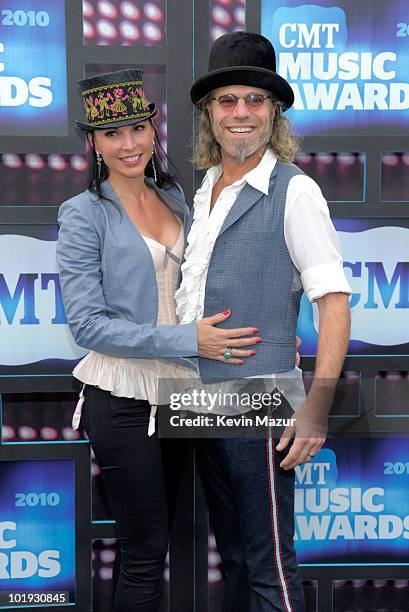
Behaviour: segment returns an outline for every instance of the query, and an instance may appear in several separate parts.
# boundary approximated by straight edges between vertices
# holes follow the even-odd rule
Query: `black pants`
[[[147,436],[150,407],[148,401],[114,397],[109,392],[93,387],[86,387],[83,415],[83,423],[105,482],[117,528],[117,533],[120,543],[120,570],[114,573],[114,585],[113,612],[157,612],[159,605],[159,587],[168,546],[169,525],[173,517],[176,495],[186,456],[186,445],[184,440],[158,440],[156,432],[152,437]]]

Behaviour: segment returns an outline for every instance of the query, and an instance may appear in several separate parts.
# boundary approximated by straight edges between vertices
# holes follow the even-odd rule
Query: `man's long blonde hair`
[[[212,130],[208,106],[211,94],[209,94],[199,103],[198,108],[199,112],[193,156],[193,160],[199,170],[205,170],[221,163],[221,153],[220,146],[215,139]],[[298,138],[293,131],[291,121],[283,116],[282,104],[273,98],[272,103],[275,108],[275,112],[270,143],[272,149],[278,159],[285,162],[292,162],[300,146]]]

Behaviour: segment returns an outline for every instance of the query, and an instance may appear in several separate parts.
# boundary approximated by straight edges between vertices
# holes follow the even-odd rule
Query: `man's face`
[[[219,97],[228,94],[233,94],[240,98],[235,106],[231,109],[224,109],[217,100],[210,100],[208,107],[214,137],[221,147],[223,154],[231,157],[240,163],[244,163],[247,158],[259,151],[261,154],[270,140],[275,110],[270,99],[266,99],[259,107],[255,108],[246,104],[243,98],[250,93],[269,95],[268,91],[254,87],[238,85],[217,88],[212,93],[212,97]]]

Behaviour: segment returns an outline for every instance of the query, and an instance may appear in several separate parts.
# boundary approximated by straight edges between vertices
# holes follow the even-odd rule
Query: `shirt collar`
[[[245,182],[264,194],[268,195],[270,176],[275,166],[277,159],[271,148],[267,148],[259,164],[240,179],[231,185],[233,186],[238,186]],[[222,173],[222,166],[218,165],[208,169],[206,176],[212,189]]]

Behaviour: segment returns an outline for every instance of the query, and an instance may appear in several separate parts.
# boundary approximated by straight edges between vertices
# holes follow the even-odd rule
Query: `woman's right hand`
[[[228,319],[230,315],[230,311],[226,311],[212,316],[202,319],[197,322],[198,337],[198,350],[199,356],[231,364],[240,365],[244,363],[244,358],[254,356],[257,352],[253,349],[249,350],[245,350],[240,347],[254,345],[262,341],[260,337],[255,335],[258,330],[254,327],[227,329],[218,328],[217,325]],[[233,356],[229,359],[224,358],[225,351],[232,349]]]

